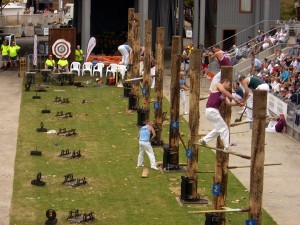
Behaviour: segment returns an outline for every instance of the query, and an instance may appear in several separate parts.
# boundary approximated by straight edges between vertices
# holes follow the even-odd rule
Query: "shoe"
[[[143,164],[139,166],[136,166],[136,169],[143,167],[144,167],[144,164]]]
[[[206,142],[201,138],[199,141],[199,144],[205,146],[206,146]]]
[[[224,151],[229,151],[229,147],[224,147]]]
[[[159,170],[156,166],[155,167],[151,167],[151,169],[155,170]]]
[[[190,113],[188,112],[184,112],[184,115],[188,115]]]
[[[246,118],[246,119],[241,122],[252,122],[254,120],[252,119]]]

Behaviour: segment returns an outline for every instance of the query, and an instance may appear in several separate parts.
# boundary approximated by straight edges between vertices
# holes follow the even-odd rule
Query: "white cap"
[[[279,67],[279,64],[275,64],[275,67]]]

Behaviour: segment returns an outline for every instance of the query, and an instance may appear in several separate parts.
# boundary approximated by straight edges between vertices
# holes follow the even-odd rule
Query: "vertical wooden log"
[[[221,152],[216,152],[216,158],[215,173],[214,182],[215,184],[219,184],[221,187],[221,191],[219,195],[215,195],[214,198],[215,209],[220,209],[226,205],[227,189],[228,176],[228,172],[229,154],[228,154]],[[226,123],[228,123],[227,124],[229,128],[231,117],[231,107],[227,105],[223,102],[220,108],[220,113]],[[221,67],[221,83],[224,79],[228,79],[232,84],[233,67],[231,66],[225,66]],[[223,143],[220,138],[221,137],[218,137],[217,142],[217,148],[219,148],[223,149],[224,147]],[[225,218],[225,213],[220,213],[220,218]],[[225,224],[225,221],[224,221],[219,224]]]
[[[194,49],[191,55],[190,68],[190,85],[189,108],[189,129],[190,131],[189,136],[188,149],[192,151],[192,156],[187,162],[187,177],[193,180],[192,189],[192,198],[198,198],[197,189],[198,173],[198,145],[193,144],[196,143],[198,138],[199,124],[200,115],[199,112],[200,90],[200,67],[202,47],[200,45],[200,49]]]
[[[265,144],[265,126],[266,120],[267,98],[267,91],[261,90],[254,90],[253,95],[253,124],[252,133],[251,156],[250,183],[249,206],[251,207],[251,211],[249,213],[249,219],[255,219],[257,225],[262,225],[262,206],[263,184],[264,174]]]
[[[156,61],[155,72],[155,95],[156,107],[154,112],[155,120],[154,126],[156,129],[156,136],[155,140],[157,143],[161,143],[162,126],[163,122],[162,114],[162,110],[163,88],[163,81],[164,59],[164,36],[165,28],[163,27],[159,27],[157,28],[156,39],[156,48],[155,57]]]
[[[143,110],[147,110],[146,116],[146,120],[149,120],[149,113],[150,109],[149,105],[150,97],[150,87],[151,77],[150,73],[151,67],[151,56],[152,36],[152,21],[150,20],[145,20],[145,35],[144,39],[145,45],[144,64],[143,84],[143,91],[142,89],[143,97],[143,104],[142,106]]]
[[[173,36],[172,39],[171,62],[171,76],[170,97],[171,101],[170,102],[170,120],[171,118],[169,133],[169,146],[172,150],[172,154],[170,156],[170,164],[179,166],[179,117],[180,85],[180,72],[181,54],[180,49],[181,51],[181,36]]]
[[[132,77],[134,78],[139,77],[140,63],[139,58],[140,60],[140,13],[134,13],[134,20],[133,39],[133,43],[132,47],[133,51],[133,73]],[[137,109],[139,108],[139,100],[140,88],[139,81],[133,81],[132,83],[132,87],[131,94],[133,94],[136,98],[136,104],[134,108]]]
[[[134,19],[134,8],[129,8],[128,11],[128,39],[127,41],[130,47],[131,46],[132,48],[133,40],[133,31],[134,25],[133,27]],[[132,65],[129,70],[127,72],[127,79],[131,79],[132,77],[132,72],[133,70]]]

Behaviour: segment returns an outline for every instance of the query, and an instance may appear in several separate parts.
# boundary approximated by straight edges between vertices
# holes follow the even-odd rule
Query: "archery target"
[[[52,52],[57,58],[61,58],[64,55],[66,59],[70,54],[71,52],[71,46],[70,42],[69,42],[64,39],[59,39],[57,40],[56,40],[52,47]]]

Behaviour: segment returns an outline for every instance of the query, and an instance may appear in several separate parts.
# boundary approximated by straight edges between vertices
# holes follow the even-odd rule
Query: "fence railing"
[[[213,45],[216,45],[223,46],[224,49],[229,49],[233,48],[226,43],[232,43],[228,40],[237,40],[240,42],[235,45],[240,48],[252,42],[256,39],[256,35],[255,33],[253,38],[253,31],[256,27],[257,28],[264,31],[264,34],[273,30],[278,30],[282,29],[285,30],[289,30],[289,27],[293,26],[296,24],[293,22],[287,21],[283,21],[281,22],[277,20],[263,20],[258,23],[251,26],[239,32],[234,35],[227,38]],[[263,28],[266,22],[267,22],[270,27],[270,30],[265,31]],[[207,48],[211,48],[213,46],[211,46]]]

